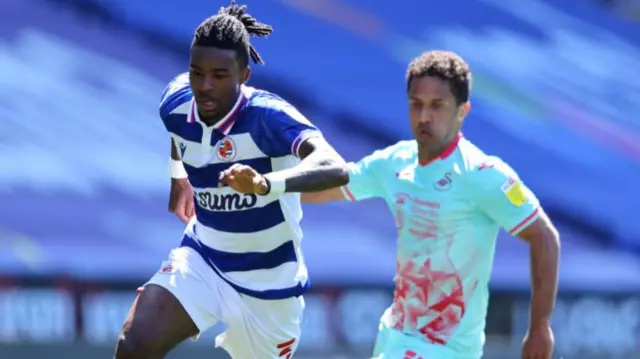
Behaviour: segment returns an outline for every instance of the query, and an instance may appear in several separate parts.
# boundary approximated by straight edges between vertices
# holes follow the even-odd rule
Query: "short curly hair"
[[[408,67],[406,74],[407,91],[408,91],[414,79],[429,76],[437,77],[448,83],[455,98],[458,104],[466,103],[469,99],[472,79],[471,72],[468,64],[460,56],[453,52],[449,51],[427,51],[412,60]]]

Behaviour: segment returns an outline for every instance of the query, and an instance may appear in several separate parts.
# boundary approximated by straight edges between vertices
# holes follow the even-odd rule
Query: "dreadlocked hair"
[[[263,60],[259,54],[251,44],[249,40],[249,35],[264,38],[271,34],[273,30],[272,26],[261,23],[246,12],[247,5],[238,5],[232,0],[228,7],[221,7],[217,14],[206,19],[199,25],[195,32],[192,46],[207,46],[225,49],[235,50],[243,67],[248,66],[249,57],[255,64],[264,64]]]
[[[407,91],[410,87],[411,83],[414,79],[429,76],[436,77],[448,83],[452,92],[458,104],[466,103],[469,100],[472,78],[469,66],[460,56],[453,52],[447,51],[429,51],[423,53],[417,57],[409,64],[406,75]]]

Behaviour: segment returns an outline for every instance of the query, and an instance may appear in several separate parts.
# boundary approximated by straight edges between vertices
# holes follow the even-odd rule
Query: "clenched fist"
[[[220,173],[219,181],[220,185],[227,185],[236,191],[242,193],[264,195],[269,192],[269,185],[267,180],[263,175],[258,173],[256,170],[249,166],[241,164],[233,164],[231,167]]]

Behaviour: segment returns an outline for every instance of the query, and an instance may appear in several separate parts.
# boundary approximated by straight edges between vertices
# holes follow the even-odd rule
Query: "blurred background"
[[[562,233],[563,251],[559,297],[554,322],[558,358],[640,358],[640,78],[640,2],[632,0],[450,0],[441,2],[364,0],[244,0],[253,15],[276,28],[270,39],[253,42],[268,64],[254,69],[252,85],[273,90],[296,105],[325,132],[326,136],[349,161],[409,136],[403,71],[411,58],[428,49],[457,50],[471,65],[475,77],[472,114],[465,124],[465,135],[487,151],[510,162],[539,197]],[[0,349],[0,359],[81,358],[111,358],[113,346],[136,288],[154,273],[171,248],[178,244],[183,226],[166,210],[169,186],[167,171],[168,137],[157,114],[161,91],[170,79],[187,68],[189,43],[196,25],[227,3],[211,0],[156,1],[132,0],[0,0]],[[393,220],[382,203],[306,206],[304,247],[315,287],[308,297],[299,358],[365,358],[370,354],[380,315],[391,302],[395,239]],[[528,247],[503,233],[499,241],[493,273],[485,359],[514,359],[527,324],[529,293]],[[223,328],[216,328],[195,343],[185,343],[171,358],[227,358],[223,352],[213,349],[213,337]]]

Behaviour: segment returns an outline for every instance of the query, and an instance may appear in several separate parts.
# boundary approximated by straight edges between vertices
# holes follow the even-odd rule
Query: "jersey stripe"
[[[534,211],[524,219],[511,229],[507,229],[510,234],[513,235],[517,235],[536,219],[539,217],[540,213],[540,207],[536,207]]]
[[[186,233],[197,239],[206,246],[222,251],[233,253],[245,253],[249,247],[252,252],[269,252],[283,243],[282,238],[289,238],[293,239],[301,237],[299,233],[291,234],[291,229],[288,223],[283,222],[265,231],[259,232],[236,234],[218,231],[214,229],[207,227],[196,221],[193,226],[188,229]]]
[[[229,167],[229,163],[216,163],[207,165],[203,167],[195,167],[183,162],[186,170],[189,175],[189,179],[193,187],[204,188],[209,186],[218,179],[219,172]],[[272,159],[264,157],[266,158],[260,158],[235,161],[232,163],[238,163],[250,166],[260,173],[268,173],[272,171]]]
[[[279,201],[275,201],[261,208],[252,208],[243,211],[246,218],[252,219],[244,221],[239,219],[237,212],[210,211],[203,209],[200,205],[196,205],[195,210],[199,222],[206,226],[219,231],[235,233],[248,233],[267,230],[284,221],[285,218],[280,207]]]
[[[308,278],[304,282],[300,281],[296,281],[296,284],[288,287],[273,289],[261,289],[263,290],[251,289],[237,284],[221,272],[214,263],[212,259],[208,257],[205,251],[207,247],[202,245],[195,240],[188,236],[184,236],[181,246],[186,247],[190,247],[200,254],[205,260],[211,269],[233,288],[240,293],[258,298],[267,299],[279,299],[303,295],[311,286],[311,282]],[[264,283],[269,281],[260,281]]]
[[[201,127],[197,124],[192,124],[187,126],[183,125],[186,120],[186,114],[178,114],[172,113],[167,116],[165,120],[165,125],[168,131],[173,135],[178,138],[198,144],[201,142],[203,132]]]
[[[221,272],[246,271],[275,268],[287,262],[296,262],[296,255],[293,241],[289,240],[278,247],[268,252],[253,252],[235,253],[220,251],[205,246],[201,249],[201,253],[211,260]]]

